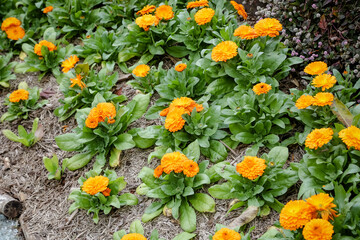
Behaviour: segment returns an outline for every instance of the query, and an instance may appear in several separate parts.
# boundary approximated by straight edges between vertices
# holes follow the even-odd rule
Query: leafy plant
[[[109,214],[113,207],[115,208],[119,208],[126,205],[135,205],[139,202],[136,196],[130,193],[125,193],[118,196],[119,192],[125,188],[127,183],[124,181],[124,177],[118,177],[115,171],[106,169],[103,176],[108,179],[107,192],[97,192],[96,194],[92,195],[83,190],[84,184],[89,178],[93,178],[100,175],[101,171],[95,171],[93,170],[85,174],[86,178],[82,177],[77,181],[82,187],[71,192],[68,199],[74,201],[71,205],[69,209],[69,214],[78,209],[82,209],[87,210],[87,213],[93,213],[93,221],[98,224],[99,218],[98,214],[101,210],[105,214]]]
[[[283,206],[276,198],[286,193],[288,189],[298,181],[297,173],[289,168],[283,169],[289,155],[287,147],[275,147],[267,154],[263,154],[260,159],[264,159],[266,165],[263,174],[253,180],[238,174],[236,166],[232,166],[227,162],[222,162],[215,165],[209,169],[209,172],[217,172],[211,176],[212,181],[217,181],[218,177],[216,174],[227,180],[225,183],[215,185],[209,188],[210,195],[219,199],[232,199],[234,198],[240,201],[231,207],[230,211],[243,206],[254,206],[261,207],[260,215],[266,215],[270,213],[270,207],[279,212]],[[249,149],[246,154],[248,156],[256,156],[257,150],[253,150]],[[253,169],[248,169],[249,172],[254,171]]]
[[[153,94],[154,92],[154,87],[158,85],[163,75],[164,70],[162,68],[162,62],[158,65],[158,69],[157,71],[155,67],[150,67],[146,65],[150,69],[146,74],[146,76],[137,76],[133,70],[133,75],[134,79],[131,80],[127,82],[127,83],[135,89],[143,93],[148,93]]]
[[[24,100],[20,100],[19,102],[12,102],[8,99],[11,94],[9,94],[6,96],[4,105],[8,105],[8,110],[1,116],[0,120],[1,122],[6,121],[12,121],[19,118],[22,119],[27,119],[28,117],[29,112],[30,112],[37,109],[42,107],[43,106],[48,102],[47,100],[43,100],[39,101],[40,97],[40,91],[41,90],[36,87],[32,88],[28,88],[27,84],[25,82],[21,82],[19,85],[19,89],[23,89],[27,91],[28,93],[28,99]]]
[[[60,167],[58,158],[56,154],[53,154],[53,158],[43,157],[43,162],[45,167],[49,172],[48,177],[49,181],[51,179],[61,180],[62,175],[65,170],[66,165],[64,164],[62,168],[61,165]]]
[[[78,110],[75,116],[78,126],[73,131],[73,133],[69,133],[55,137],[55,140],[60,149],[67,151],[76,151],[81,152],[68,159],[65,166],[72,171],[87,165],[93,156],[97,155],[94,169],[100,169],[105,165],[107,157],[109,156],[109,163],[111,167],[119,166],[121,150],[129,149],[135,147],[135,143],[131,135],[125,132],[130,124],[141,117],[145,112],[150,100],[150,95],[137,94],[126,106],[120,106],[116,105],[116,115],[113,120],[116,120],[112,123],[104,122],[99,122],[97,128],[90,128],[85,125],[85,121],[90,113],[90,108]],[[106,102],[104,98],[99,94],[97,94],[94,99],[92,106],[94,108],[100,103]]]
[[[230,107],[222,109],[222,114],[225,119],[224,123],[229,124],[229,128],[232,134],[231,139],[236,142],[241,142],[246,144],[255,143],[259,146],[263,144],[270,146],[277,144],[280,140],[278,135],[286,133],[292,129],[289,118],[287,116],[288,109],[291,105],[289,96],[282,92],[274,93],[271,91],[265,94],[257,95],[251,89],[246,92],[242,92],[242,94],[233,94],[227,98],[227,105]]]
[[[13,62],[9,63],[13,55],[14,54],[10,53],[5,56],[0,56],[0,85],[3,87],[9,87],[9,80],[16,79],[16,77],[13,73],[12,75],[11,69],[14,67],[15,63]]]
[[[196,215],[195,210],[202,212],[215,212],[215,201],[208,195],[204,193],[196,193],[196,191],[202,188],[206,184],[210,184],[210,178],[204,173],[210,161],[202,161],[198,166],[198,172],[192,176],[186,175],[182,172],[178,173],[172,171],[168,174],[160,174],[159,178],[155,178],[155,173],[153,169],[147,167],[143,167],[138,176],[143,182],[137,189],[137,193],[141,195],[145,195],[151,198],[159,199],[160,201],[154,202],[146,208],[145,213],[142,217],[142,222],[147,222],[158,216],[164,211],[166,215],[172,216],[176,219],[180,219],[180,223],[183,230],[190,232],[194,231],[196,228]],[[196,165],[199,158],[199,153],[193,144],[183,151],[186,157],[196,162],[191,165]],[[168,153],[170,153],[172,149],[168,149]]]
[[[38,123],[39,119],[37,118],[36,118],[33,123],[31,132],[28,133],[22,125],[18,125],[18,132],[19,136],[18,136],[10,130],[6,129],[1,132],[10,140],[15,142],[19,142],[26,146],[26,147],[30,147],[32,146],[42,138],[43,134],[42,126],[40,124],[40,128],[38,128]]]
[[[111,75],[108,73],[113,72],[114,64],[106,64],[106,67],[97,72],[94,70],[89,70],[89,64],[78,64],[75,68],[75,74],[81,76],[81,81],[83,81],[86,86],[84,88],[71,84],[70,78],[75,78],[74,73],[64,74],[57,78],[57,80],[60,85],[60,90],[64,95],[65,98],[59,101],[63,104],[55,109],[54,113],[59,119],[61,121],[65,120],[71,116],[79,109],[86,107],[90,107],[93,100],[98,93],[108,102],[120,103],[127,99],[122,95],[119,96],[112,93],[111,90],[115,85],[118,79],[117,71]]]
[[[130,234],[132,233],[136,233],[140,234],[144,236],[145,232],[143,227],[140,221],[138,220],[134,220],[130,225]],[[188,232],[183,232],[174,237],[173,240],[189,240],[196,236],[196,234],[186,233]],[[113,240],[121,240],[123,237],[127,235],[125,230],[122,230],[115,232],[113,236]],[[159,238],[159,234],[157,229],[155,229],[151,232],[150,239],[153,240],[166,240],[162,238]]]

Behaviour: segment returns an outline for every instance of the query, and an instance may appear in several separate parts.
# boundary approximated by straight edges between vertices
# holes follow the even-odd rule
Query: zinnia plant
[[[127,82],[130,85],[137,90],[141,91],[143,93],[149,93],[153,94],[154,92],[154,87],[158,85],[160,80],[159,77],[159,72],[155,71],[155,68],[151,69],[148,65],[144,64],[140,64],[133,69],[132,73],[134,77],[134,80],[131,80]],[[162,64],[160,64],[159,68],[161,68]]]
[[[30,112],[39,108],[45,105],[49,101],[45,100],[39,101],[40,97],[40,90],[36,87],[32,88],[28,88],[27,83],[23,82],[19,84],[18,89],[7,95],[4,105],[8,106],[7,112],[2,115],[0,119],[1,122],[6,121],[12,121],[16,119],[27,119]]]
[[[209,188],[210,195],[219,199],[238,199],[239,201],[229,210],[233,210],[242,206],[254,206],[261,207],[262,211],[269,210],[270,207],[280,212],[282,205],[276,198],[286,193],[288,189],[298,181],[298,178],[295,171],[288,168],[286,169],[283,168],[289,156],[287,147],[274,147],[268,154],[264,154],[259,158],[255,156],[257,151],[250,150],[243,160],[235,166],[230,165],[228,162],[222,162],[215,165],[209,171],[215,171],[219,176],[227,181],[224,183],[215,185]],[[212,180],[218,180],[218,178],[213,175]]]
[[[141,94],[135,96],[127,106],[121,106],[107,101],[98,93],[92,103],[92,109],[86,108],[79,110],[75,117],[77,121],[78,127],[73,130],[73,133],[69,133],[57,136],[55,139],[58,146],[65,151],[77,151],[81,152],[68,159],[66,166],[69,170],[76,170],[86,165],[91,160],[93,156],[97,155],[94,169],[99,169],[103,167],[109,157],[109,162],[110,166],[114,167],[118,165],[120,161],[120,155],[122,151],[136,146],[130,134],[125,132],[130,124],[141,117],[145,112],[150,100],[150,96]]]
[[[154,170],[145,166],[141,171],[138,176],[143,182],[137,189],[137,193],[141,195],[145,195],[151,198],[159,199],[160,201],[153,202],[145,211],[145,213],[142,217],[143,222],[149,221],[163,212],[168,216],[172,215],[175,219],[179,219],[182,229],[188,232],[193,232],[196,228],[196,215],[195,210],[202,212],[215,212],[215,201],[208,195],[204,193],[196,193],[197,190],[210,183],[210,178],[204,173],[210,161],[204,161],[197,163],[199,156],[191,156],[196,150],[192,144],[187,148],[183,150],[184,154],[179,152],[166,152],[161,158],[161,164]]]
[[[115,171],[106,169],[102,175],[100,175],[101,171],[95,171],[93,170],[85,174],[86,178],[82,177],[78,181],[81,186],[80,189],[73,190],[70,194],[68,199],[74,201],[69,209],[69,213],[71,213],[77,209],[82,209],[87,210],[87,213],[93,213],[93,221],[98,224],[99,218],[99,212],[102,211],[106,214],[109,214],[112,209],[127,205],[135,205],[139,202],[135,195],[128,193],[119,194],[126,186],[126,182],[124,181],[124,177],[118,177]]]

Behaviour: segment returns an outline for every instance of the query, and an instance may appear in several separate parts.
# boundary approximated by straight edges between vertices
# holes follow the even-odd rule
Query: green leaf
[[[130,226],[130,233],[138,233],[144,235],[144,229],[140,221],[141,220],[136,220],[132,222]]]
[[[119,165],[120,163],[120,157],[122,150],[119,150],[115,148],[113,148],[110,153],[109,164],[111,167],[115,167]]]
[[[248,132],[241,132],[235,135],[235,139],[243,143],[248,144],[252,143],[256,141],[256,137],[252,134]]]
[[[113,240],[121,240],[123,237],[124,236],[126,235],[126,231],[124,230],[119,231],[115,232],[113,236]]]
[[[17,142],[21,142],[22,139],[17,136],[16,134],[11,131],[6,129],[7,130],[2,130],[2,132],[9,140]]]
[[[56,171],[58,168],[59,167],[58,158],[54,153],[53,156],[51,159],[46,157],[43,157],[43,161],[46,169],[51,173],[57,172]]]
[[[148,213],[143,214],[142,218],[142,222],[146,223],[146,222],[150,221],[161,214],[162,212],[162,208],[154,212],[147,214]]]
[[[143,95],[145,94],[138,94],[130,101],[135,103],[135,107],[134,107],[132,112],[132,116],[130,120],[130,123],[138,119],[143,116],[147,109],[149,104],[151,95],[149,94]]]
[[[211,161],[216,163],[222,161],[226,159],[228,155],[226,147],[220,142],[215,140],[211,140],[210,143],[210,148],[208,149],[210,154],[210,156],[209,156]]]
[[[203,193],[196,193],[188,198],[188,199],[192,205],[197,211],[202,212],[215,212],[215,200],[208,195]]]
[[[182,201],[180,208],[180,220],[181,228],[186,231],[188,232],[192,232],[196,230],[196,214],[194,209],[189,205],[187,201]]]
[[[181,233],[176,236],[171,240],[190,240],[196,236],[197,235],[193,233],[183,232]]]
[[[55,139],[56,143],[61,150],[68,151],[75,151],[83,144],[78,141],[78,135],[74,133],[68,133],[66,134],[60,135],[55,137]]]
[[[138,201],[137,197],[133,194],[129,193],[125,193],[118,197],[119,200],[121,205],[135,205],[139,202]]]
[[[200,156],[200,148],[199,144],[197,140],[195,140],[195,141],[189,144],[183,151],[184,154],[190,159],[196,162],[199,160]]]
[[[289,154],[288,148],[279,146],[278,147],[274,147],[268,154],[270,161],[274,162],[278,167],[282,167],[284,165],[288,158]]]
[[[110,182],[109,183],[108,187],[111,189],[111,193],[109,194],[113,195],[116,195],[125,188],[127,184],[125,180],[124,182],[124,177],[120,177],[115,180]]]
[[[223,183],[225,184],[221,184],[215,185],[209,188],[208,191],[212,197],[219,199],[230,199],[234,197],[234,195],[231,191],[232,189],[229,183]]]
[[[87,152],[83,153],[77,154],[72,157],[66,161],[66,168],[67,168],[71,171],[73,171],[81,168],[87,165],[95,154],[96,153]]]
[[[113,143],[116,149],[121,150],[126,150],[135,147],[135,143],[132,139],[132,135],[131,135],[127,133],[123,133],[125,134],[120,134],[115,142]]]

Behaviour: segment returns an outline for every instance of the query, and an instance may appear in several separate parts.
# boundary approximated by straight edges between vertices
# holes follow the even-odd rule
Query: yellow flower
[[[63,69],[61,70],[65,73],[66,73],[75,66],[75,65],[79,60],[79,59],[76,55],[72,55],[74,56],[71,56],[67,59],[63,61],[61,66]]]
[[[176,71],[180,72],[184,71],[187,67],[187,64],[183,63],[181,63],[177,65],[176,64],[175,69]]]
[[[331,105],[334,100],[334,95],[332,93],[320,92],[321,93],[317,93],[314,97],[314,100],[313,105],[316,106],[322,106]]]
[[[325,62],[317,61],[309,64],[305,67],[304,72],[311,75],[318,75],[323,73],[327,71],[328,69],[328,67],[326,63]]]
[[[241,37],[239,38],[249,40],[259,37],[259,35],[255,29],[249,26],[244,25],[240,25],[236,30],[235,29],[234,36]]]
[[[135,22],[138,26],[142,28],[146,31],[148,31],[151,25],[152,26],[157,26],[159,23],[159,19],[155,16],[148,14],[147,14],[140,17],[136,18]]]
[[[241,235],[237,232],[231,229],[227,228],[221,228],[220,230],[215,233],[212,239],[213,240],[241,240]]]
[[[150,67],[148,65],[142,64],[140,65],[139,65],[135,68],[134,68],[132,72],[135,76],[139,77],[143,77],[147,76],[150,70]]]
[[[295,106],[299,109],[304,109],[312,105],[313,104],[315,99],[312,96],[308,95],[303,95],[296,101]]]
[[[131,234],[127,234],[122,237],[121,240],[147,240],[142,234],[136,233],[129,233]]]
[[[174,12],[172,11],[172,7],[167,5],[160,5],[156,10],[155,15],[158,19],[163,20],[161,19],[168,20],[169,20],[173,18],[174,16]]]
[[[21,25],[21,21],[16,18],[12,17],[8,17],[10,18],[6,18],[2,23],[1,26],[1,30],[4,31],[5,31],[11,27],[19,27]]]
[[[203,8],[196,12],[196,14],[194,16],[195,20],[198,25],[204,25],[210,22],[215,14],[215,11],[213,9],[209,8]]]
[[[71,77],[70,80],[72,84],[71,83],[70,87],[75,87],[73,86],[78,85],[82,90],[85,86],[86,87],[85,83],[81,81],[82,79],[82,77],[79,73],[78,75],[77,73],[76,78],[72,79]]]
[[[43,11],[44,14],[45,12],[45,14],[49,12],[53,11],[53,7],[51,6],[46,7]]]
[[[254,180],[260,176],[262,176],[266,167],[265,160],[263,159],[252,156],[246,156],[243,161],[237,164],[236,169],[237,172],[244,177],[250,179],[250,180]]]
[[[189,9],[199,7],[209,6],[208,1],[209,0],[197,0],[199,1],[189,2],[187,5],[187,9]]]
[[[52,43],[45,40],[40,41],[38,44],[37,43],[34,47],[34,53],[38,55],[38,56],[42,56],[41,50],[42,46],[46,46],[50,52],[58,49],[57,48],[53,43]]]
[[[300,228],[301,228],[311,220],[313,216],[315,210],[313,206],[312,206],[308,203],[302,200],[296,200],[294,201],[290,201],[285,205],[281,211],[280,216],[280,225],[285,229],[294,231]]]
[[[312,82],[312,85],[319,88],[321,87],[323,92],[324,91],[326,90],[324,89],[328,89],[334,86],[335,83],[337,82],[335,76],[329,75],[331,74],[322,74],[315,77]]]
[[[230,59],[231,59],[236,56],[237,56],[238,52],[237,53],[238,47],[235,42],[231,41],[225,41],[218,44],[218,45],[213,48],[211,55],[212,59],[217,62],[221,61],[225,62]]]
[[[266,94],[267,93],[272,89],[271,85],[264,83],[259,83],[254,86],[252,90],[253,90],[256,95]]]
[[[303,236],[305,240],[331,240],[334,232],[333,227],[333,225],[329,222],[325,220],[321,219],[313,219],[306,224],[303,230]]]
[[[279,35],[279,31],[283,30],[282,29],[282,26],[280,22],[276,19],[272,18],[264,18],[266,19],[259,20],[254,26],[255,30],[257,31],[260,36],[264,36],[275,37]]]
[[[347,145],[348,148],[354,147],[355,149],[360,151],[360,129],[355,126],[351,126],[347,128],[342,130],[339,132],[339,136],[343,142]]]
[[[307,203],[308,203],[313,206],[316,210],[314,218],[318,218],[320,217],[325,220],[329,220],[329,219],[333,220],[334,217],[337,217],[336,213],[337,213],[333,208],[337,207],[336,206],[333,202],[334,198],[330,197],[329,195],[324,193],[321,193],[316,195],[309,197],[311,198],[306,199]]]
[[[183,171],[184,175],[186,175],[188,177],[193,177],[199,172],[199,168],[198,164],[194,161],[190,160],[186,160],[185,162],[184,160],[184,167]]]
[[[16,90],[9,95],[9,101],[12,102],[20,102],[22,100],[27,100],[29,97],[29,93],[28,91],[23,89],[18,89],[20,90]]]
[[[94,195],[100,192],[102,192],[106,190],[109,183],[109,179],[107,177],[103,176],[94,176],[96,177],[91,177],[86,180],[83,184],[82,187],[82,191],[83,191],[91,195]]]
[[[148,5],[146,6],[141,10],[136,13],[138,15],[142,15],[149,14],[155,11],[156,7],[157,6],[152,5]]]
[[[320,129],[316,129],[311,132],[306,138],[305,142],[305,146],[311,149],[316,149],[320,148],[324,145],[330,142],[330,141],[333,137],[333,130],[330,128],[322,128]]]
[[[16,26],[8,28],[7,27],[6,33],[8,38],[12,40],[17,40],[22,39],[25,35],[25,31],[22,27]]]
[[[242,4],[238,4],[238,3],[234,1],[230,1],[230,2],[233,6],[240,16],[241,16],[246,20],[248,16],[243,5]]]

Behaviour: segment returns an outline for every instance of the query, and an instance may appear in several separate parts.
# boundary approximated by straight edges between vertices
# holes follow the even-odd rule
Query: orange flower
[[[241,239],[241,235],[237,232],[231,229],[227,228],[221,228],[220,230],[216,232],[212,238],[212,240],[239,240]]]
[[[67,59],[63,61],[61,67],[63,67],[62,71],[65,73],[66,73],[75,66],[75,65],[79,60],[79,59],[76,55],[72,55],[74,56],[71,56]]]
[[[13,91],[9,96],[9,101],[12,102],[20,102],[22,100],[27,100],[29,97],[29,92],[27,90],[21,89],[20,89]]]
[[[98,119],[93,117],[87,117],[86,121],[85,122],[86,127],[93,129],[97,127],[98,125]]]
[[[100,192],[102,192],[106,190],[109,183],[109,179],[107,177],[103,176],[94,176],[96,177],[91,177],[86,180],[83,184],[82,187],[82,191],[83,191],[91,195],[94,195]]]
[[[347,145],[348,148],[354,147],[355,149],[360,151],[360,129],[355,126],[351,126],[347,128],[342,130],[339,132],[339,136],[343,142]]]
[[[152,175],[156,178],[159,178],[163,173],[163,167],[160,165],[154,169],[154,174]]]
[[[321,87],[323,92],[324,91],[326,90],[324,89],[328,89],[334,86],[335,83],[337,82],[335,76],[329,75],[331,74],[322,74],[315,77],[312,82],[312,85],[319,88]]]
[[[8,18],[7,18],[2,22],[1,26],[1,30],[4,31],[5,31],[11,27],[19,27],[21,25],[21,21],[16,18],[12,17]]]
[[[253,28],[249,26],[244,25],[240,25],[236,30],[235,29],[234,36],[240,37],[242,39],[250,40],[255,38],[259,37],[259,36],[256,30]]]
[[[112,103],[108,103],[104,102],[102,103],[98,103],[96,107],[97,110],[99,115],[98,120],[100,122],[101,122],[105,121],[106,117],[108,119],[108,123],[111,124],[115,122],[116,113],[116,109],[114,105]]]
[[[329,222],[325,220],[321,219],[313,219],[306,224],[303,230],[303,236],[305,240],[331,240],[334,232],[333,227],[333,225]]]
[[[187,67],[187,64],[183,63],[181,63],[177,65],[176,64],[175,69],[176,71],[180,72],[184,71]]]
[[[187,110],[188,112],[192,112],[192,111],[195,107],[198,113],[199,112],[203,110],[203,108],[202,104],[198,104],[193,100],[191,98],[185,97],[180,97],[182,98],[177,98],[173,100],[169,107],[171,112],[171,109],[176,108],[183,108]]]
[[[254,180],[260,176],[262,176],[266,167],[265,160],[263,159],[252,156],[246,156],[242,162],[238,163],[236,167],[236,171],[245,178],[247,178],[251,180]]]
[[[148,5],[146,6],[141,10],[136,13],[138,15],[142,15],[149,14],[155,11],[156,6],[152,5]]]
[[[78,85],[82,90],[85,86],[86,87],[85,83],[81,81],[82,79],[82,77],[79,73],[78,75],[77,73],[76,78],[70,78],[70,80],[72,84],[71,83],[70,87],[75,87],[73,86]]]
[[[165,120],[165,129],[169,130],[171,132],[175,132],[181,130],[185,124],[185,120],[182,117],[183,114],[190,114],[188,113],[190,112],[183,108],[174,108],[167,114],[167,118]]]
[[[164,109],[160,112],[160,114],[159,115],[164,117],[168,115],[170,108],[169,107]]]
[[[91,38],[91,35],[87,35],[86,37],[87,39]]]
[[[257,31],[260,36],[264,36],[275,37],[279,35],[279,31],[283,30],[282,29],[282,26],[280,22],[276,19],[272,18],[264,18],[266,19],[259,20],[254,26],[255,30]]]
[[[147,240],[142,234],[136,233],[129,233],[131,234],[127,234],[122,237],[121,240]]]
[[[49,12],[53,11],[53,7],[51,6],[46,7],[43,11],[44,14],[45,12],[45,14]]]
[[[311,132],[306,138],[305,142],[305,146],[311,149],[316,149],[320,148],[324,145],[328,143],[333,137],[333,130],[330,128],[323,128],[319,129],[316,129]]]
[[[139,77],[143,77],[147,76],[150,70],[150,67],[148,65],[142,64],[140,65],[139,65],[135,68],[134,68],[132,72],[135,76]]]
[[[110,196],[111,190],[110,188],[105,188],[107,189],[101,192],[105,197]]]
[[[230,1],[230,2],[238,13],[240,15],[246,20],[248,16],[243,5],[242,4],[238,4],[238,3],[234,1]]]
[[[210,22],[215,14],[215,11],[213,9],[209,8],[203,8],[196,12],[196,15],[195,13],[194,18],[197,24],[200,25],[204,25]]]
[[[333,202],[334,198],[330,197],[329,195],[324,193],[321,193],[316,195],[309,197],[311,198],[306,199],[307,203],[308,203],[313,206],[316,210],[314,218],[318,218],[320,217],[325,220],[329,220],[329,219],[333,220],[334,217],[337,217],[336,213],[338,212],[331,208],[335,208],[336,206]]]
[[[253,90],[256,95],[266,94],[267,93],[272,89],[271,85],[264,83],[259,83],[255,85],[252,90]]]
[[[208,1],[209,0],[199,0],[197,1],[189,2],[187,5],[187,9],[189,9],[199,7],[207,6],[207,7],[209,6]]]
[[[323,73],[327,71],[328,69],[328,67],[326,63],[321,61],[317,61],[309,64],[305,67],[304,72],[311,75],[318,75]]]
[[[218,45],[213,48],[211,55],[212,59],[217,62],[221,61],[225,62],[230,59],[231,59],[236,56],[237,56],[238,52],[237,53],[238,47],[235,42],[231,41],[225,41],[218,44]]]
[[[136,18],[135,22],[138,26],[142,28],[146,31],[148,31],[151,25],[152,26],[157,26],[159,23],[159,19],[155,16],[148,14],[147,14],[140,17]]]
[[[168,20],[169,20],[173,18],[174,16],[174,12],[172,11],[172,7],[168,5],[160,5],[156,10],[155,15],[158,19],[163,20],[161,19]]]
[[[7,37],[12,40],[17,40],[22,39],[25,35],[25,31],[22,27],[16,26],[12,27],[11,27],[6,30]]]
[[[331,105],[334,100],[334,95],[332,93],[320,92],[321,93],[317,93],[314,97],[314,101],[313,105],[318,106],[322,106]]]
[[[294,201],[290,201],[285,205],[281,211],[280,216],[280,222],[281,226],[285,229],[294,231],[302,227],[312,219],[314,211],[315,211],[314,207],[312,206],[308,203],[302,200],[296,200]]]
[[[165,174],[170,174],[173,170],[175,173],[179,173],[183,171],[184,169],[184,162],[186,161],[190,161],[185,155],[179,152],[174,152],[170,153],[166,153],[162,158],[161,161],[161,165],[163,169],[163,172],[167,173]]]
[[[188,177],[193,177],[199,172],[199,168],[198,164],[194,161],[190,160],[188,160],[184,162],[184,167],[183,171],[184,175],[186,175]]]
[[[34,49],[34,53],[38,55],[38,56],[42,56],[41,50],[42,46],[46,46],[50,52],[58,49],[57,48],[53,43],[52,43],[45,40],[40,41],[38,44],[35,45]]]
[[[312,105],[313,104],[315,99],[312,96],[308,95],[303,95],[296,101],[295,106],[299,109],[304,109]]]

